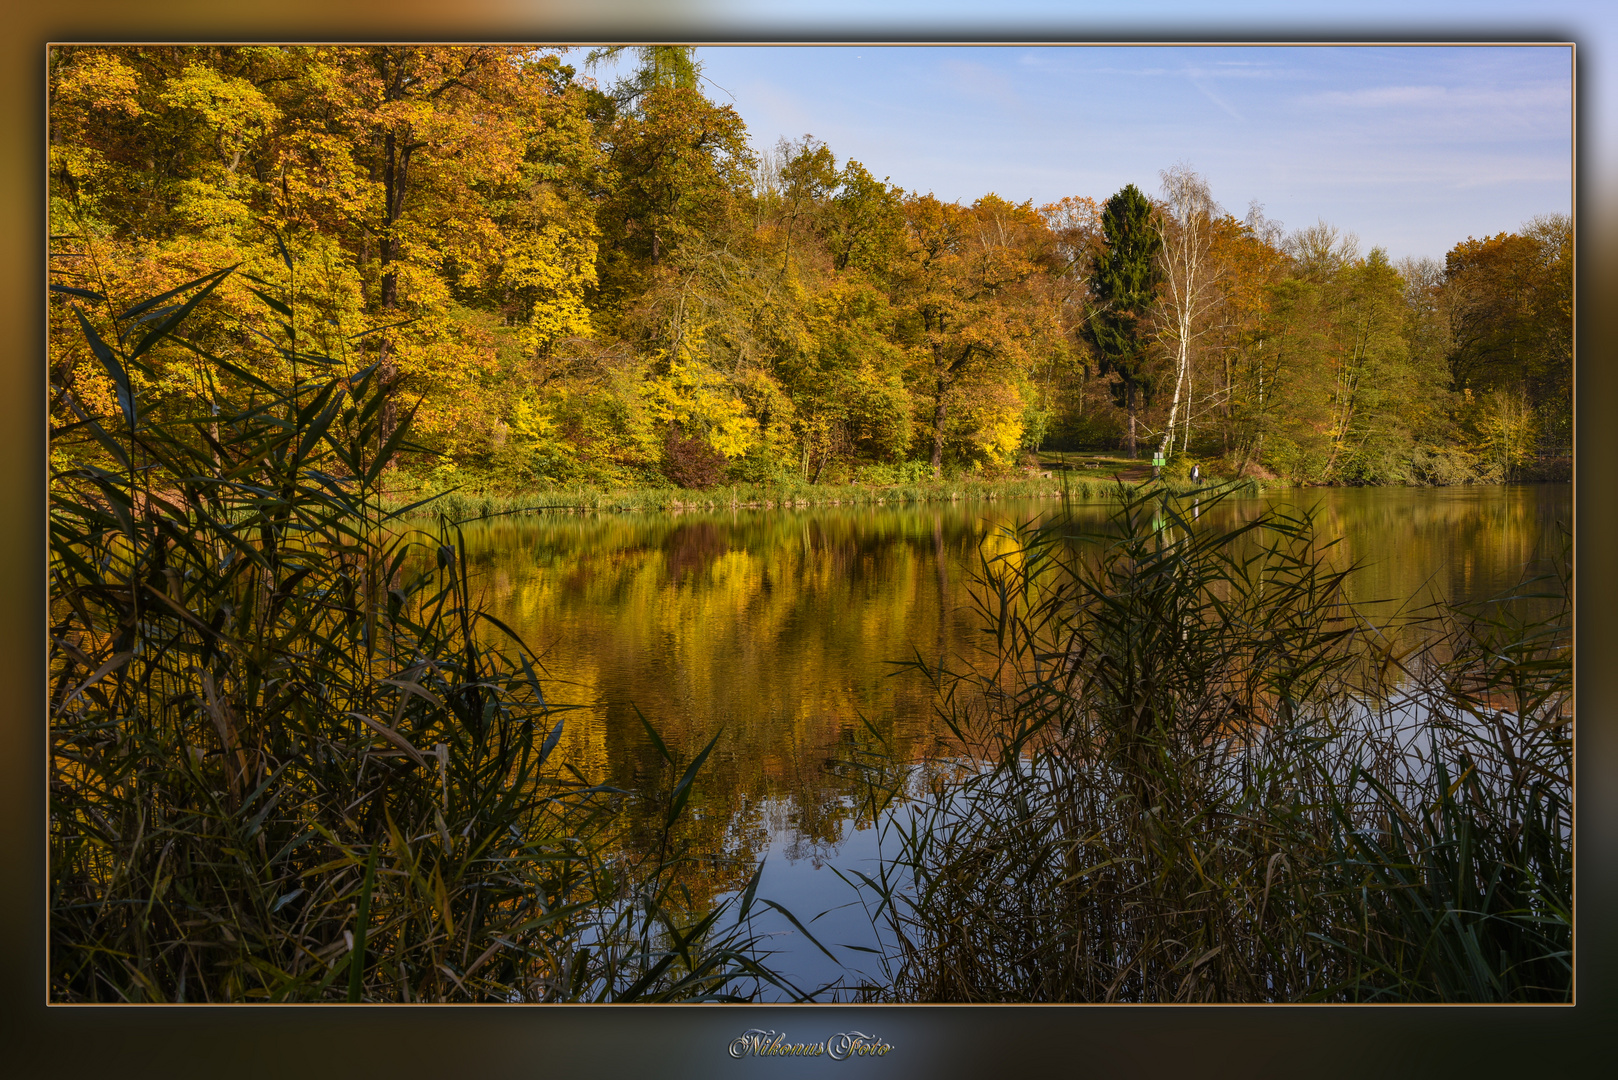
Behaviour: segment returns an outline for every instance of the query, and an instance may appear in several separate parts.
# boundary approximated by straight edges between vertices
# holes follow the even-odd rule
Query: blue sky
[[[825,141],[840,161],[852,157],[904,188],[968,201],[990,190],[1013,201],[1048,202],[1069,194],[1105,198],[1127,182],[1156,191],[1159,171],[1183,160],[1204,174],[1222,205],[1240,217],[1254,200],[1289,229],[1326,221],[1398,256],[1442,254],[1464,237],[1514,229],[1537,213],[1568,212],[1572,204],[1572,68],[1569,49],[1540,47],[709,47],[699,49],[709,97],[737,106],[758,148],[809,133]]]
[[[711,97],[736,104],[760,147],[809,132],[897,184],[966,200],[987,192],[1041,202],[1071,193],[1104,198],[1128,181],[1154,191],[1159,170],[1184,160],[1205,174],[1224,207],[1240,215],[1253,200],[1290,229],[1325,220],[1392,254],[1439,256],[1464,237],[1512,229],[1536,214],[1568,210],[1572,204],[1571,81],[1565,51],[1491,48],[1174,49],[936,48],[743,49],[703,47]],[[652,40],[924,38],[1085,40],[1106,37],[1157,40],[1372,38],[1418,40],[1578,41],[1583,157],[1595,166],[1584,176],[1583,210],[1601,210],[1618,180],[1618,73],[1618,3],[1604,0],[1134,0],[663,0],[591,0],[590,19],[621,17],[627,38]]]

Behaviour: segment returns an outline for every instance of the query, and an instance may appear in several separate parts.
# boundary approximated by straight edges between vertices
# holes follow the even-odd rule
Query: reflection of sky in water
[[[718,894],[738,887],[749,862],[768,856],[758,894],[788,906],[844,964],[876,974],[875,959],[847,945],[874,947],[874,930],[855,893],[829,867],[872,869],[876,855],[876,830],[849,828],[854,784],[827,767],[863,735],[864,716],[902,757],[928,757],[939,744],[930,688],[917,672],[894,669],[895,660],[964,660],[980,639],[968,588],[982,556],[1009,549],[999,529],[1055,510],[1053,502],[1002,503],[511,519],[467,529],[468,558],[495,611],[543,655],[550,698],[587,706],[570,715],[561,753],[591,779],[634,788],[659,768],[634,711],[640,708],[683,762],[721,732],[691,804],[694,849],[724,852],[738,861],[736,873],[711,883]],[[1385,602],[1378,610],[1484,599],[1512,587],[1527,568],[1549,569],[1562,550],[1555,523],[1570,521],[1571,488],[1556,487],[1405,489],[1311,489],[1197,509],[1197,526],[1232,526],[1269,504],[1313,509],[1321,539],[1342,538],[1332,557],[1361,565],[1348,590],[1353,603]],[[835,981],[843,973],[778,915],[767,911],[755,916],[787,974],[808,988]],[[1075,526],[1080,532],[1104,529],[1109,504],[1075,505]]]
[[[880,961],[865,950],[878,948],[877,931],[872,922],[869,895],[863,898],[832,869],[833,865],[852,881],[854,870],[875,877],[878,864],[878,831],[867,822],[857,830],[845,819],[840,840],[810,857],[803,852],[800,838],[788,832],[772,834],[757,895],[786,906],[816,940],[837,959],[835,963],[780,914],[762,906],[752,917],[752,930],[760,936],[762,947],[776,954],[767,961],[805,991],[812,991],[837,982],[881,981]],[[764,999],[772,1000],[783,996],[767,988]]]

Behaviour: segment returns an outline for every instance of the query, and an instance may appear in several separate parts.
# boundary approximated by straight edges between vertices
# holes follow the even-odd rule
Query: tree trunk
[[[1171,452],[1182,394],[1187,377],[1189,365],[1189,342],[1186,328],[1189,320],[1182,320],[1178,351],[1175,389],[1167,424],[1163,438],[1159,445],[1157,455],[1164,458]]]
[[[393,231],[403,209],[407,185],[409,162],[415,146],[409,142],[408,133],[401,149],[395,132],[388,132],[384,139],[384,219],[379,238],[380,286],[380,305],[385,318],[398,309],[398,274],[394,266],[399,254]],[[379,451],[392,436],[397,422],[397,409],[393,389],[399,373],[384,335],[379,352],[378,381],[385,395],[379,434]],[[387,471],[395,469],[396,461],[391,457],[382,467]]]
[[[941,471],[945,424],[947,416],[947,405],[945,396],[947,388],[945,379],[940,375],[936,381],[936,392],[933,422],[933,443],[931,459],[932,475],[935,480],[941,479]]]
[[[1137,456],[1137,439],[1136,430],[1137,412],[1136,389],[1134,385],[1130,384],[1126,386],[1126,399],[1129,423],[1126,443],[1128,456],[1131,460],[1135,460]]]
[[[394,233],[395,226],[402,213],[407,184],[409,163],[414,147],[407,142],[401,149],[395,132],[388,132],[384,139],[383,183],[384,187],[383,221],[379,237],[379,247],[381,306],[389,311],[397,306],[397,271],[392,267],[399,254]]]
[[[1224,375],[1222,411],[1223,415],[1222,432],[1222,453],[1229,455],[1231,444],[1233,380],[1233,363],[1230,351],[1228,349],[1223,353]]]
[[[1186,408],[1182,440],[1182,453],[1189,454],[1189,440],[1192,421],[1192,404],[1194,397],[1194,374],[1188,367],[1187,372],[1186,401]]]

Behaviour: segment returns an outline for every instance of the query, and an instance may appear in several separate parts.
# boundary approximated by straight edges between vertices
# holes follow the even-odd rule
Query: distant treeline
[[[1571,451],[1572,243],[1569,217],[1545,214],[1512,233],[1458,242],[1444,260],[1393,261],[1324,223],[1288,233],[1254,207],[1241,220],[1225,212],[1189,167],[1165,170],[1155,197],[1131,185],[1103,202],[1078,196],[1040,207],[987,194],[968,205],[901,190],[810,137],[755,151],[738,112],[703,97],[694,49],[657,46],[634,51],[632,75],[604,89],[551,51],[532,47],[319,46],[59,47],[50,57],[50,200],[53,424],[117,412],[116,389],[77,331],[74,305],[123,306],[214,269],[241,265],[188,319],[186,341],[130,374],[145,409],[171,417],[209,414],[212,375],[276,319],[246,293],[296,297],[297,333],[311,365],[376,363],[389,392],[386,424],[415,409],[414,433],[429,451],[400,454],[403,475],[436,487],[463,482],[516,491],[540,486],[917,481],[943,472],[1005,473],[1040,446],[1195,457],[1228,472],[1314,483],[1452,483],[1562,477]]]

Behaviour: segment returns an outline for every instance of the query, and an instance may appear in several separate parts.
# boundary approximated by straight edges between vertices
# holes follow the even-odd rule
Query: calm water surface
[[[926,680],[895,661],[955,659],[970,654],[978,634],[969,592],[981,560],[1011,546],[1001,530],[1053,512],[1053,502],[980,502],[915,506],[681,514],[529,517],[468,526],[467,555],[494,611],[543,656],[551,699],[586,706],[570,714],[560,751],[590,779],[633,789],[659,766],[634,709],[650,719],[671,749],[686,761],[719,732],[719,743],[701,778],[690,828],[695,849],[726,854],[737,861],[710,884],[715,893],[735,887],[759,856],[769,855],[761,891],[805,918],[826,912],[810,929],[854,967],[862,954],[836,946],[871,943],[870,923],[828,865],[859,866],[875,857],[874,829],[851,827],[858,789],[831,767],[871,721],[898,753],[920,759],[943,745]],[[1226,503],[1213,512],[1233,522],[1273,502],[1314,509],[1322,538],[1342,538],[1334,557],[1360,563],[1349,590],[1355,604],[1483,600],[1513,586],[1527,570],[1548,570],[1564,551],[1558,523],[1571,524],[1571,487],[1545,485],[1454,489],[1316,489]],[[777,943],[788,971],[810,984],[832,982],[838,969],[782,923]],[[1080,528],[1104,526],[1108,504],[1075,505]]]

